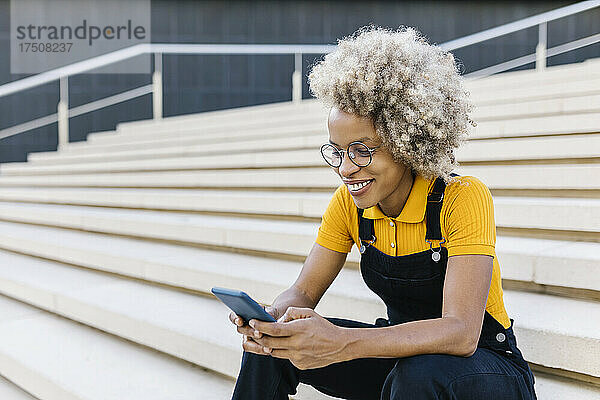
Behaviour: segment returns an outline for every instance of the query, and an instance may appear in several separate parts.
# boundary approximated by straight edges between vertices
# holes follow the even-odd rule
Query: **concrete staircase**
[[[90,134],[87,142],[69,144],[57,152],[31,154],[28,162],[0,165],[0,376],[0,398],[15,399],[229,399],[240,365],[241,339],[228,319],[228,310],[209,293],[211,286],[240,288],[267,305],[294,281],[315,238],[320,218],[339,180],[321,159],[317,147],[327,139],[324,109],[313,100],[298,104],[284,103],[121,124],[116,131]],[[473,117],[479,124],[471,140],[459,152],[460,174],[476,176],[489,186],[494,196],[498,231],[497,252],[502,270],[507,309],[514,322],[519,345],[534,370],[539,399],[596,399],[600,397],[600,60],[550,68],[544,73],[523,70],[467,83],[478,107]],[[358,270],[359,256],[354,248],[344,268],[315,310],[322,314],[371,322],[385,314],[385,306],[363,283]],[[304,400],[330,398],[303,384],[294,398]]]

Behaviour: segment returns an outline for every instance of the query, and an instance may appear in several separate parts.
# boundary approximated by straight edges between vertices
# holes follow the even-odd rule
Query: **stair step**
[[[535,379],[535,386],[537,398],[541,400],[566,400],[570,399],[583,400],[597,400],[600,396],[600,388],[595,386],[572,382],[564,380],[554,379],[542,375],[536,374]]]
[[[561,134],[572,134],[598,132],[598,126],[600,126],[600,113],[596,112],[585,113],[566,115],[558,115],[534,117],[508,119],[500,121],[483,121],[479,123],[471,138],[499,138]]]
[[[590,79],[596,79],[600,73],[600,58],[592,58],[581,62],[552,66],[547,67],[541,74],[539,70],[531,69],[499,73],[484,78],[466,79],[466,85],[470,90],[479,91],[483,91],[495,88],[517,88],[529,85],[537,87],[541,85],[540,90],[546,86],[554,83],[577,82],[585,82]]]
[[[231,109],[225,109],[216,111],[168,117],[156,120],[133,121],[120,123],[117,128],[121,133],[137,135],[141,126],[145,132],[163,131],[165,127],[171,129],[178,129],[183,126],[197,125],[227,131],[230,126],[240,125],[239,121],[245,121],[247,126],[252,127],[262,125],[268,125],[282,121],[309,121],[317,115],[325,116],[327,112],[326,108],[318,101],[314,99],[307,99],[299,103],[285,102]]]
[[[183,141],[172,141],[142,142],[143,146],[138,143],[128,143],[109,145],[100,145],[88,144],[89,149],[94,151],[80,152],[61,152],[39,153],[27,163],[9,163],[0,166],[3,174],[17,166],[22,166],[26,165],[35,166],[77,163],[89,163],[103,160],[124,161],[131,160],[156,159],[176,157],[191,157],[196,156],[200,157],[215,154],[229,155],[238,152],[252,152],[279,149],[295,149],[312,148],[318,151],[319,147],[325,140],[326,135],[320,131],[315,134],[303,136],[281,137],[265,136],[239,139],[234,141],[220,142],[212,142],[203,137],[194,138]],[[42,154],[49,156],[39,159]]]
[[[480,107],[491,105],[524,103],[539,100],[544,100],[553,99],[559,97],[593,96],[599,93],[598,86],[600,79],[600,74],[588,75],[583,74],[579,80],[574,80],[571,78],[562,81],[556,80],[548,82],[532,82],[515,86],[513,81],[509,86],[507,81],[496,85],[484,86],[471,89],[471,100]]]
[[[533,160],[562,159],[566,158],[573,159],[598,158],[600,153],[600,133],[591,133],[580,135],[561,135],[534,137],[493,139],[470,140],[456,150],[457,160],[462,163],[467,162],[496,162],[500,161],[507,162],[521,160]]]
[[[220,134],[225,137],[246,135],[253,136],[259,135],[268,127],[267,132],[278,130],[299,129],[303,126],[319,126],[325,129],[327,114],[324,110],[315,113],[291,112],[252,121],[241,118],[231,117],[225,121],[205,122],[160,122],[147,126],[139,126],[133,125],[126,128],[119,125],[117,129],[117,136],[128,137],[132,140],[165,137],[166,134],[172,134],[177,132],[180,136],[209,134],[214,135]],[[113,140],[106,136],[99,135],[93,138],[93,142],[112,142]],[[115,137],[119,142],[121,137]]]
[[[4,205],[10,206],[11,202],[24,202],[131,208],[201,212],[219,212],[293,216],[311,218],[321,218],[327,207],[333,193],[319,193],[262,191],[154,189],[77,188],[6,188],[0,191],[0,208]],[[495,196],[494,200],[496,227],[513,228],[595,232],[600,233],[600,199],[523,197]]]
[[[496,246],[496,252],[501,267],[503,279],[524,282],[531,282],[544,286],[554,286],[560,288],[568,288],[589,290],[594,291],[594,299],[599,300],[598,292],[600,288],[600,248],[598,243],[574,242],[555,240],[498,236]]]
[[[28,174],[44,174],[42,175],[117,172],[181,170],[227,168],[270,168],[294,166],[322,166],[324,162],[318,150],[314,149],[290,149],[285,151],[272,151],[237,153],[225,155],[219,154],[206,154],[202,156],[161,158],[157,159],[116,161],[110,162],[97,162],[35,167],[37,166],[32,166],[17,168],[9,166],[2,167],[2,176],[17,175],[21,172]]]
[[[228,188],[232,187],[255,188],[338,188],[340,178],[328,167],[313,167],[315,168],[243,169],[219,170],[137,172],[31,176],[0,176],[0,187],[23,186],[103,187],[183,187],[190,188],[205,187]],[[461,175],[478,177],[491,189],[535,189],[558,190],[600,190],[600,164],[590,162],[589,164],[561,165],[544,164],[536,165],[500,165],[488,166],[482,165],[461,167],[456,171]]]
[[[37,224],[110,234],[124,235],[156,240],[183,242],[281,254],[303,257],[307,255],[314,242],[319,224],[311,222],[264,220],[252,218],[228,217],[149,211],[70,206],[12,204],[2,203],[0,207],[0,219],[16,222]],[[589,242],[578,242],[498,236],[496,248],[504,278],[525,282],[596,291],[600,291],[600,260],[599,243]],[[66,246],[56,241],[52,245],[42,246],[39,241],[53,240],[59,234],[66,239],[61,242],[84,247],[87,240],[88,233],[25,225],[8,222],[0,222],[1,247],[17,250],[49,247],[50,255],[57,245]],[[360,258],[354,245],[347,261],[358,262]],[[83,254],[94,249],[79,250]],[[116,241],[122,238],[105,238]]]
[[[0,201],[12,201],[100,206],[192,211],[268,214],[300,216],[315,218],[320,218],[325,210],[333,192],[320,193],[314,192],[239,191],[235,190],[157,189],[125,189],[103,188],[24,188],[7,188],[0,190]]]
[[[585,90],[578,93],[571,92],[566,94],[556,93],[554,97],[536,100],[526,99],[515,99],[508,103],[479,103],[472,115],[473,120],[477,122],[503,120],[513,118],[526,118],[532,116],[539,116],[544,115],[548,116],[560,114],[568,115],[572,113],[593,112],[600,112],[600,90],[593,90],[591,85]],[[600,85],[600,78],[593,82],[587,82],[588,85],[596,83]],[[500,88],[493,91],[496,92],[502,91]]]
[[[568,299],[557,296],[545,295],[505,290],[505,303],[508,314],[516,320],[514,328],[518,338],[519,346],[525,358],[530,362],[548,367],[580,372],[597,378],[600,377],[600,364],[596,355],[600,353],[600,343],[597,339],[600,334],[600,303],[591,301]],[[586,359],[574,355],[587,352],[594,355]]]
[[[4,400],[36,400],[35,398],[11,382],[0,376],[0,398]]]
[[[265,127],[264,125],[254,127],[238,126],[223,130],[211,130],[201,128],[196,124],[184,129],[163,128],[165,132],[147,132],[135,134],[125,134],[117,130],[116,134],[95,136],[89,139],[89,143],[82,142],[77,145],[71,144],[67,145],[61,152],[74,154],[98,152],[98,148],[120,148],[118,146],[139,144],[141,148],[157,147],[154,143],[162,143],[166,145],[198,143],[231,143],[242,140],[265,138],[271,138],[275,139],[293,136],[308,136],[316,134],[326,134],[327,130],[325,123],[326,117],[322,115],[322,119],[316,119],[299,124],[288,123]]]
[[[593,190],[600,189],[600,164],[585,164],[574,164],[552,165],[548,164],[530,165],[464,166],[458,168],[457,173],[467,176],[476,176],[480,179],[491,189],[518,189],[581,190]]]
[[[215,400],[230,397],[233,384],[230,380],[159,353],[143,348],[101,332],[4,297],[0,297],[0,373],[37,397],[46,400],[80,400],[161,399],[195,399],[200,398]]]
[[[94,187],[99,186],[146,187],[274,187],[305,188],[309,187],[318,188],[336,188],[339,184],[339,177],[336,178],[330,169],[324,168],[312,168],[308,170],[292,169],[229,170],[207,171],[164,171],[148,173],[142,172],[138,173],[58,175],[34,176],[0,176],[0,186],[73,186]]]

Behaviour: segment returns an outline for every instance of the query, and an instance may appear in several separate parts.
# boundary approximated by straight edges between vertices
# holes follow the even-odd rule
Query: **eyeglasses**
[[[338,168],[341,166],[344,152],[347,153],[352,163],[359,167],[367,167],[372,161],[372,153],[382,145],[380,145],[371,149],[362,142],[351,142],[346,150],[340,149],[333,145],[328,143],[322,145],[320,149],[322,156],[327,163],[334,168]]]

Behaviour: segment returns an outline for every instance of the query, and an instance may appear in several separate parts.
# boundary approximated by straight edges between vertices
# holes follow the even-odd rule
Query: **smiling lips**
[[[367,186],[374,180],[372,179],[364,181],[353,183],[345,182],[349,190],[352,194],[358,194]]]

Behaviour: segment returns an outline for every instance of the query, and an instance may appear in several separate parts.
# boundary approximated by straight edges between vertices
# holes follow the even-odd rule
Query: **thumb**
[[[314,310],[309,308],[290,307],[289,306],[284,315],[279,318],[278,322],[286,322],[291,321],[297,319],[309,318],[315,314]]]
[[[278,319],[278,313],[277,309],[271,306],[265,306],[264,310],[276,319]]]

